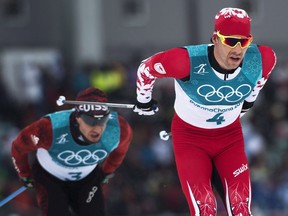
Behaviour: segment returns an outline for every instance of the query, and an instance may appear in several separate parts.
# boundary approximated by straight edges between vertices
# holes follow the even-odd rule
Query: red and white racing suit
[[[143,61],[137,71],[137,100],[141,103],[148,103],[152,98],[153,87],[157,78],[175,78],[175,89],[176,97],[174,106],[175,110],[171,128],[176,165],[183,192],[189,205],[191,216],[208,216],[217,215],[216,202],[211,183],[212,169],[214,165],[219,173],[224,190],[225,205],[229,216],[251,216],[251,189],[249,167],[245,152],[240,116],[252,106],[262,88],[266,82],[276,62],[276,55],[269,46],[254,46],[259,56],[259,62],[252,67],[259,67],[259,76],[255,80],[253,87],[246,95],[238,89],[249,85],[241,81],[244,75],[249,77],[249,67],[246,67],[245,74],[241,64],[236,70],[228,74],[222,71],[215,59],[213,53],[213,45],[209,45],[207,57],[207,64],[194,65],[186,48],[174,48],[167,51],[158,53]],[[195,89],[195,95],[188,95],[186,90],[179,84],[179,80],[184,82],[189,81],[192,88],[202,81],[201,88]],[[229,99],[233,96],[240,97],[241,101],[232,105],[224,104],[222,99]],[[228,83],[234,79],[239,80],[239,86],[232,86],[216,83],[219,82]],[[199,103],[199,100],[193,99],[201,96],[205,97],[206,100],[210,99],[215,103]],[[215,77],[211,82],[203,83],[203,79],[209,74]],[[211,64],[212,69],[208,72],[203,67]],[[198,75],[198,80],[193,77]],[[222,90],[225,86],[226,91]]]

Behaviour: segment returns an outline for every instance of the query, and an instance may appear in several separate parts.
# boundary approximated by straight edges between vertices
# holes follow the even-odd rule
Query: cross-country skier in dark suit
[[[102,192],[102,186],[122,163],[132,139],[132,131],[128,122],[121,116],[114,112],[110,111],[107,106],[99,105],[77,105],[74,109],[61,111],[49,114],[39,120],[24,128],[19,134],[12,144],[12,159],[19,176],[26,186],[30,187],[34,186],[37,194],[37,200],[43,216],[57,216],[55,215],[67,216],[71,215],[71,209],[76,215],[85,216],[105,216],[105,204]],[[107,102],[107,98],[103,92],[96,88],[88,88],[80,92],[76,100],[81,101]],[[30,165],[29,160],[30,153],[36,153],[36,157],[34,163]]]

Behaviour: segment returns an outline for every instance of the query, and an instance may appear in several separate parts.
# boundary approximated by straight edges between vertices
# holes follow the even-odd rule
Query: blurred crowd
[[[29,61],[22,64],[19,73],[15,73],[16,84],[12,89],[10,79],[2,79],[5,71],[1,71],[2,77],[0,85],[1,96],[0,105],[0,200],[5,198],[14,191],[22,186],[12,165],[10,153],[11,142],[22,128],[49,112],[71,108],[67,105],[60,107],[56,106],[56,101],[60,95],[73,100],[78,92],[88,86],[97,86],[107,93],[110,102],[121,103],[136,103],[136,73],[140,60],[126,63],[113,63],[105,65],[87,64],[73,72],[58,58],[53,64],[37,64]],[[154,90],[154,99],[158,101],[160,110],[155,116],[139,116],[128,109],[117,109],[132,125],[134,133],[133,140],[124,162],[115,175],[105,187],[105,195],[107,199],[107,211],[109,216],[188,216],[188,207],[182,193],[176,172],[172,149],[171,140],[165,141],[160,139],[159,132],[163,130],[170,132],[170,124],[173,114],[174,88],[172,79],[158,80]],[[246,114],[242,119],[247,152],[251,169],[253,194],[253,201],[254,215],[268,216],[281,216],[288,215],[288,74],[288,64],[284,61],[278,63],[270,78],[251,111]],[[0,215],[15,216],[39,215],[33,189],[25,191],[0,209]],[[219,216],[224,215],[224,207],[221,201],[217,196]]]

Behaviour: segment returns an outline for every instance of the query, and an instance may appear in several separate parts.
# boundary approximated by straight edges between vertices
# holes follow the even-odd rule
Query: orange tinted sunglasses
[[[247,38],[243,38],[235,36],[225,36],[220,34],[219,31],[216,33],[218,37],[219,37],[222,44],[227,46],[231,48],[235,48],[239,43],[241,45],[239,46],[243,49],[249,46],[253,40],[253,37],[251,36]]]

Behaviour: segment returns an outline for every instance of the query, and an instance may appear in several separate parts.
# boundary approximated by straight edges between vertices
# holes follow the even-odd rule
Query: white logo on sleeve
[[[40,139],[36,136],[34,135],[30,135],[32,141],[34,145],[37,145]]]
[[[158,73],[162,74],[166,74],[166,72],[162,64],[160,63],[156,63],[155,65],[154,63],[154,68]]]

